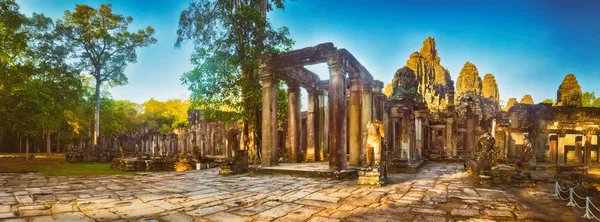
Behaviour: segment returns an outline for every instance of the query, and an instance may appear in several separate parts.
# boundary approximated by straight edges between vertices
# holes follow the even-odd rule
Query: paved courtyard
[[[152,221],[350,221],[438,221],[487,220],[511,221],[518,220],[547,221],[576,221],[583,213],[564,206],[565,202],[552,199],[553,185],[549,184],[535,188],[483,187],[476,185],[463,170],[462,164],[450,163],[427,163],[418,174],[395,174],[390,176],[391,184],[380,188],[355,185],[356,181],[321,180],[308,178],[297,178],[286,176],[260,176],[246,175],[225,177],[218,175],[217,169],[199,171],[154,173],[114,176],[82,177],[47,177],[38,173],[18,174],[0,174],[0,220],[63,221],[112,221],[116,220],[131,221],[143,220]]]

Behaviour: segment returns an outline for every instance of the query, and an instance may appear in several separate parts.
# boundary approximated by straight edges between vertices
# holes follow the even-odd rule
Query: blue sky
[[[494,74],[499,85],[501,99],[506,101],[511,97],[521,98],[525,94],[531,94],[536,102],[549,98],[555,99],[558,87],[566,74],[574,73],[584,91],[595,91],[600,95],[600,42],[598,38],[600,34],[600,1],[452,1],[448,0],[427,1],[311,0],[286,1],[286,9],[270,12],[269,18],[275,27],[287,26],[296,42],[295,48],[303,48],[325,42],[332,42],[339,48],[347,48],[378,79],[389,84],[395,71],[405,65],[409,54],[420,49],[423,41],[429,36],[434,36],[442,65],[448,69],[455,81],[465,61],[469,61],[477,66],[481,77],[488,72]],[[72,10],[75,4],[86,4],[96,7],[101,3],[112,3],[114,12],[134,17],[133,28],[141,28],[149,25],[156,29],[157,44],[138,50],[138,63],[129,65],[126,71],[130,84],[109,89],[115,98],[141,102],[153,97],[159,100],[174,98],[186,98],[189,94],[179,80],[181,74],[192,69],[188,59],[193,47],[189,44],[179,49],[173,48],[180,13],[190,1],[158,0],[134,1],[130,0],[100,1],[96,0],[17,0],[23,13],[39,12],[58,19],[66,9]],[[310,67],[324,78],[328,78],[325,64]]]

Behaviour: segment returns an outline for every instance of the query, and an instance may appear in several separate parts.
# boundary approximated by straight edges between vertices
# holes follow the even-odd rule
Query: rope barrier
[[[600,219],[594,215],[590,208],[590,205],[600,213],[600,209],[594,205],[591,201],[589,197],[584,198],[576,193],[575,190],[579,185],[579,184],[567,190],[562,190],[558,182],[559,181],[556,181],[555,186],[555,193],[551,196],[560,198],[562,200],[566,200],[568,199],[569,201],[566,206],[573,207],[582,208],[580,209],[585,209],[585,214],[581,217],[587,219],[591,219],[593,218],[600,222]],[[573,197],[576,197],[580,199],[585,200],[585,207],[580,206],[576,201],[577,200]],[[569,192],[569,197],[567,198],[563,198],[560,193],[567,193],[565,192]]]

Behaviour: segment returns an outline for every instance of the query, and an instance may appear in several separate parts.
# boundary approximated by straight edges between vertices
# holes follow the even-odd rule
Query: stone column
[[[302,131],[302,124],[300,102],[300,89],[298,85],[294,83],[288,83],[288,115],[287,130],[286,147],[288,154],[288,162],[296,163],[300,162],[300,154],[302,139],[301,135]]]
[[[585,147],[584,158],[584,162],[586,166],[590,166],[591,162],[591,152],[592,146],[591,141],[592,143],[592,135],[589,135],[589,134],[585,136]]]
[[[362,82],[356,79],[352,79],[348,82],[350,82],[349,114],[349,136],[348,134],[350,152],[349,165],[354,166],[360,166],[361,164],[360,158],[361,154],[361,146],[362,142],[361,135],[361,102],[362,96],[361,94]]]
[[[579,136],[575,136],[575,159],[575,163],[580,163],[584,162],[582,160],[583,137],[584,136],[581,136],[581,140],[578,141],[577,138]]]
[[[328,61],[330,75],[330,79],[328,91],[328,99],[329,115],[330,119],[329,124],[329,135],[328,133],[329,140],[329,164],[330,170],[340,171],[346,169],[346,155],[347,127],[346,122],[347,114],[346,110],[347,106],[346,101],[346,82],[342,58],[338,58],[338,54]]]
[[[557,138],[557,148],[558,154],[557,165],[564,165],[565,163],[565,151],[564,142],[565,138],[564,135],[559,134]]]
[[[558,148],[557,140],[551,139],[555,136],[553,135],[552,134],[549,138],[550,142],[550,163],[557,163],[557,152]]]
[[[411,114],[410,112],[406,110],[402,110],[402,115],[400,123],[401,132],[400,137],[401,135],[400,145],[402,154],[402,158],[406,158],[409,164],[411,159],[412,154],[411,152],[413,136],[411,130],[412,132],[412,124],[414,124],[414,120],[411,119]]]
[[[362,132],[361,151],[363,162],[368,151],[366,150],[367,144],[368,132],[367,125],[373,118],[373,109],[374,107],[373,92],[370,84],[363,84],[363,88],[362,95],[363,93],[362,104],[362,109],[361,126]]]
[[[475,122],[475,118],[473,118],[473,115],[467,114],[466,136],[465,146],[472,155],[475,149]]]
[[[325,153],[328,153],[328,121],[328,112],[326,104],[327,92],[326,90],[319,90],[319,96],[318,100],[319,108],[318,113],[319,117],[318,128],[318,141],[319,146],[318,151],[318,155],[316,154],[315,160],[320,161],[325,160]]]
[[[382,107],[384,112],[382,117],[382,121],[383,121],[386,134],[386,137],[382,139],[387,141],[387,145],[383,151],[385,156],[385,152],[391,151],[393,150],[393,146],[392,139],[394,134],[393,133],[393,123],[391,118],[390,117],[390,109],[391,108],[383,106],[385,107]]]
[[[278,81],[270,70],[263,68],[260,69],[260,74],[262,81],[262,95],[263,99],[262,104],[262,128],[261,155],[262,153],[261,162],[261,167],[278,166],[278,152],[277,148],[278,142],[278,133],[277,135],[278,123],[277,113],[278,111],[278,89],[279,91]]]
[[[307,90],[308,94],[308,103],[306,128],[307,136],[307,142],[306,146],[307,150],[306,157],[306,161],[314,162],[320,160],[319,141],[319,120],[318,122],[319,114],[319,97],[318,93],[314,90]]]
[[[455,143],[453,140],[453,125],[454,119],[452,118],[446,118],[446,132],[444,149],[446,149],[446,155],[449,157],[457,157],[457,152],[456,148]]]

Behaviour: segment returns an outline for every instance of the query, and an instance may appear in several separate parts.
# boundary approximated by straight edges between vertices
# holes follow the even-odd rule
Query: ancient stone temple
[[[581,96],[582,98],[582,92],[576,78],[574,74],[568,74],[564,79],[557,91],[557,105],[562,106],[574,106],[578,107],[582,105]]]
[[[534,104],[534,101],[531,95],[527,94],[526,95],[525,94],[519,103],[522,104]]]
[[[494,101],[498,101],[500,98],[498,86],[496,82],[495,77],[491,74],[486,74],[482,82],[482,87],[481,96],[486,99],[489,99]]]
[[[504,107],[504,111],[508,111],[512,106],[518,103],[516,98],[509,98],[509,100],[507,102],[506,106]]]
[[[425,40],[420,51],[411,54],[405,66],[397,71],[391,84],[386,87],[386,95],[390,96],[386,104],[386,132],[388,132],[388,166],[402,165],[424,158],[434,159],[468,157],[474,155],[476,137],[486,132],[492,133],[496,115],[500,112],[498,101],[500,95],[496,81],[492,74],[486,74],[482,81],[476,66],[470,62],[466,62],[459,75],[455,88],[449,72],[440,63],[441,59],[435,47],[435,40],[430,37]]]
[[[231,158],[234,151],[240,149],[239,136],[240,123],[236,122],[227,122],[206,118],[203,110],[190,110],[188,114],[188,126],[177,128],[170,132],[159,132],[148,129],[147,124],[143,123],[137,132],[125,132],[115,135],[103,135],[98,138],[99,144],[93,148],[70,148],[66,155],[67,160],[71,162],[88,162],[93,161],[106,162],[113,161],[113,167],[121,168],[125,170],[173,170],[179,158],[180,165],[187,169],[195,168],[195,163],[203,163],[208,160],[212,161],[216,158]]]
[[[288,162],[298,162],[304,159],[308,161],[318,161],[329,158],[329,169],[335,171],[345,170],[348,165],[359,166],[364,163],[367,130],[366,125],[370,120],[382,120],[382,101],[385,97],[379,96],[383,87],[382,83],[373,79],[371,73],[346,50],[337,48],[331,43],[326,43],[315,46],[297,50],[281,54],[267,53],[262,56],[260,66],[260,75],[262,82],[262,148],[261,165],[266,167],[279,165],[279,155],[278,148],[280,143],[277,131],[277,112],[278,108],[277,99],[279,80],[284,80],[288,86],[288,111],[287,148]],[[302,66],[327,62],[329,68],[330,80],[320,80],[318,76]],[[302,129],[299,94],[299,87],[305,88],[308,93],[308,110],[305,124],[307,129]],[[301,151],[302,143],[306,142],[306,152],[304,156]],[[306,141],[302,139],[302,131],[306,132]]]
[[[550,104],[527,104],[521,103],[513,105],[498,119],[499,123],[496,128],[497,136],[497,149],[501,151],[502,156],[508,161],[518,159],[525,147],[531,146],[534,155],[529,164],[535,167],[535,163],[545,163],[561,165],[588,165],[598,162],[598,141],[600,121],[600,108],[586,107],[581,107],[581,89],[573,74],[568,74],[558,90],[557,95],[558,104],[554,107]]]

